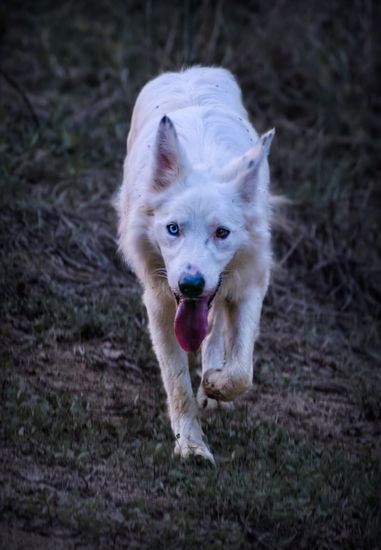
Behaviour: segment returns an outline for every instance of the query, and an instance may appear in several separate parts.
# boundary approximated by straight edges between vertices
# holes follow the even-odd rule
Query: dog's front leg
[[[226,302],[225,307],[225,362],[223,368],[209,369],[204,373],[202,383],[205,393],[208,397],[223,401],[231,401],[248,389],[252,385],[253,369],[253,356],[254,344],[259,332],[259,324],[264,294],[263,289],[256,287],[247,289],[240,302]]]
[[[163,381],[168,400],[168,406],[171,425],[176,437],[175,453],[185,457],[192,455],[199,455],[214,463],[214,459],[206,443],[206,439],[202,431],[199,419],[197,403],[193,393],[189,371],[187,354],[181,349],[176,340],[173,327],[175,312],[174,301],[166,297],[160,296],[152,291],[145,291],[144,300],[148,314],[150,332],[154,349],[160,366]]]
[[[211,328],[209,333],[202,344],[202,378],[206,372],[215,369],[221,370],[225,362],[224,328],[224,316],[223,305],[221,302],[214,305],[211,314]],[[233,403],[218,400],[210,397],[206,394],[203,383],[201,383],[198,389],[197,395],[197,399],[200,410],[207,413],[216,410],[228,410],[234,408]]]

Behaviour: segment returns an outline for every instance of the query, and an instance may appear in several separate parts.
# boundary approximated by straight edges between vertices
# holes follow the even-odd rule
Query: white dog
[[[232,400],[252,385],[254,342],[258,335],[261,307],[268,286],[271,266],[269,171],[267,159],[274,129],[259,137],[250,123],[241,99],[241,92],[232,74],[223,69],[194,67],[177,73],[166,73],[149,82],[140,93],[134,109],[127,144],[128,153],[124,165],[124,177],[118,198],[119,224],[119,246],[123,255],[142,283],[151,336],[168,398],[170,421],[176,437],[175,451],[183,457],[194,454],[215,462],[200,425],[199,408],[209,408]],[[196,399],[192,391],[187,353],[200,349],[202,353],[202,380]]]

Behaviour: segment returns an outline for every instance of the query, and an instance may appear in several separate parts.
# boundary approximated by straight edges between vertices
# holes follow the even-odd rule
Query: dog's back
[[[180,72],[164,73],[146,84],[140,93],[136,102],[131,122],[131,127],[128,139],[128,152],[131,148],[137,135],[145,124],[153,119],[160,119],[164,115],[175,111],[198,107],[227,111],[232,111],[247,121],[247,113],[243,106],[240,89],[231,73],[225,69],[209,67],[193,67]]]

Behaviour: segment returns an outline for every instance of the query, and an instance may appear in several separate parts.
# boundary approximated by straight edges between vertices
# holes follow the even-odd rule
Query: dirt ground
[[[291,14],[287,2],[163,2],[94,2],[19,2],[0,6],[0,116],[1,194],[0,198],[1,316],[0,547],[5,549],[180,548],[381,548],[381,491],[380,248],[378,228],[380,112],[376,87],[377,47],[375,24],[379,12],[375,2],[322,2],[318,10],[296,1]],[[116,253],[116,218],[111,199],[120,182],[131,107],[142,84],[160,71],[179,67],[184,63],[222,64],[237,74],[252,120],[259,130],[278,127],[271,160],[274,190],[292,200],[283,212],[288,224],[274,227],[274,248],[277,264],[265,305],[255,354],[254,387],[236,403],[235,411],[203,417],[203,425],[217,462],[216,469],[195,459],[183,463],[172,456],[174,441],[169,426],[159,370],[151,348],[139,284]],[[192,374],[196,386],[199,377],[195,368]]]

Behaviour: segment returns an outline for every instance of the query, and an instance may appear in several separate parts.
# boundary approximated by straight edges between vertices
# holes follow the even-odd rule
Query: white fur
[[[249,121],[241,100],[241,92],[233,76],[225,69],[194,67],[177,73],[166,73],[149,82],[142,90],[135,104],[128,140],[128,152],[124,166],[124,177],[118,199],[120,250],[144,286],[144,301],[148,312],[150,333],[167,394],[171,424],[177,439],[175,449],[181,456],[200,455],[213,462],[213,457],[206,443],[200,424],[198,406],[216,408],[216,398],[219,403],[230,402],[252,384],[254,342],[258,335],[261,307],[268,286],[271,266],[268,152],[274,131],[259,137]],[[173,330],[179,277],[187,267],[201,272],[205,280],[205,296],[212,296],[222,281],[209,312],[209,332],[202,345],[202,381],[196,400],[192,390],[186,353],[179,346]],[[176,222],[182,230],[179,237],[169,236],[166,225]],[[215,229],[220,226],[228,228],[231,234],[224,240],[216,238]]]

